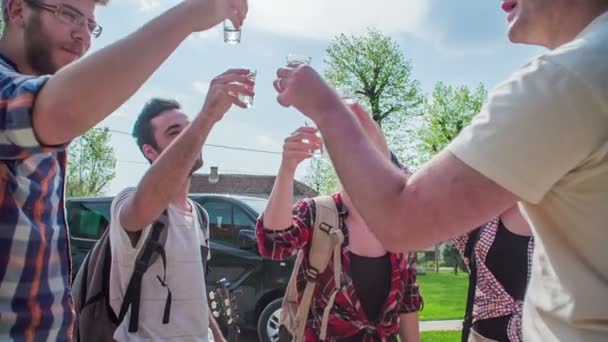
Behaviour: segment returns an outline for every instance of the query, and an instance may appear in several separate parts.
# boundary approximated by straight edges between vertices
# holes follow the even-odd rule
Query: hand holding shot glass
[[[323,155],[323,146],[322,139],[320,133],[316,127],[312,127],[316,131],[315,134],[319,139],[320,144],[318,149],[311,149],[311,156],[317,158],[321,158]],[[312,144],[312,142],[308,139],[303,139],[302,141],[306,144]],[[305,127],[311,127],[308,123],[309,122],[305,121]]]
[[[240,100],[248,107],[246,108],[251,108],[253,105],[254,97],[249,95],[241,94],[239,92],[238,96],[239,100]],[[253,69],[251,69],[249,74],[247,77],[253,82],[255,87],[255,82],[257,74],[257,70]],[[252,89],[253,91],[253,86]]]
[[[241,75],[250,80],[250,83],[244,84],[246,83],[236,81],[230,82],[230,85],[233,85],[233,89],[229,91],[230,95],[238,98],[243,104],[241,107],[247,108],[251,108],[253,106],[254,96],[250,94],[254,94],[255,81],[257,73],[256,69],[250,69],[245,68],[241,69],[236,69],[245,73]],[[236,91],[237,88],[243,86],[250,91],[247,93]]]

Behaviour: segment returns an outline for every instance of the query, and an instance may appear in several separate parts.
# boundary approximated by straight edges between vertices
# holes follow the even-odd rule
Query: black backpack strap
[[[205,239],[206,244],[208,244],[208,221],[209,221],[207,212],[206,211],[198,202],[193,202],[195,205],[196,212],[199,220],[199,223],[203,232]]]
[[[128,331],[132,333],[138,330],[141,290],[141,286],[143,275],[152,263],[155,255],[160,255],[163,261],[164,275],[163,279],[158,278],[162,285],[167,288],[168,292],[163,319],[163,324],[168,323],[171,304],[171,293],[165,282],[166,280],[166,257],[164,249],[164,243],[161,243],[161,235],[167,227],[167,212],[165,211],[161,217],[154,223],[148,236],[142,248],[135,261],[134,271],[128,284],[118,318],[119,324],[123,320],[130,308],[130,318]]]
[[[469,261],[469,283],[465,315],[463,323],[462,338],[462,342],[467,342],[473,322],[473,310],[477,278],[477,270],[475,256],[475,248],[480,236],[482,228],[480,227],[469,233],[469,237],[465,247],[464,255]]]
[[[167,295],[163,317],[163,324],[169,323],[170,316],[170,312],[172,300],[172,294],[166,282],[167,267],[166,254],[164,248],[161,244],[156,244],[157,252],[160,256],[163,264],[163,279],[158,274],[157,277],[161,285],[167,289]]]
[[[109,242],[106,247],[105,256],[102,272],[103,272],[102,279],[102,294],[106,300],[106,309],[109,315],[109,319],[117,325],[123,320],[121,318],[120,322],[110,304],[109,300],[110,296],[109,291],[110,276],[112,259],[111,258],[111,246]]]

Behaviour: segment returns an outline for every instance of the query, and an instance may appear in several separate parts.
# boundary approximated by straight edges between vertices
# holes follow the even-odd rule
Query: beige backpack
[[[310,248],[309,261],[310,267],[306,275],[307,282],[300,305],[297,304],[297,294],[296,281],[304,256],[304,250],[299,251],[294,267],[283,301],[280,319],[281,341],[288,341],[299,342],[303,341],[303,337],[318,276],[324,272],[333,254],[333,264],[335,288],[329,299],[323,314],[320,339],[324,340],[326,336],[327,326],[330,312],[336,296],[340,289],[341,261],[341,247],[344,237],[339,225],[338,212],[332,196],[320,196],[313,199],[316,210],[313,235]]]

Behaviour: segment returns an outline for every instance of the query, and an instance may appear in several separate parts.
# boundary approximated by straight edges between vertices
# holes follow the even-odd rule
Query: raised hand
[[[316,122],[323,115],[344,104],[338,95],[321,77],[314,69],[306,65],[299,65],[295,66],[288,66],[278,69],[277,74],[277,78],[274,82],[274,87],[279,93],[277,100],[282,106],[288,107],[293,106],[311,119]]]
[[[192,32],[203,31],[212,28],[226,19],[230,19],[237,28],[242,25],[246,17],[248,10],[247,0],[184,0],[184,4],[188,6],[189,21],[192,26]]]
[[[238,98],[239,94],[243,95],[254,96],[253,87],[254,83],[248,76],[250,71],[246,69],[231,69],[218,76],[211,82],[209,90],[207,94],[205,102],[201,111],[201,115],[206,115],[214,121],[218,121],[222,119],[223,115],[228,111],[233,104],[245,109],[248,106]]]
[[[283,147],[283,156],[282,165],[289,168],[294,169],[304,160],[310,158],[315,150],[322,148],[322,139],[316,135],[317,131],[316,127],[301,127],[285,139]]]

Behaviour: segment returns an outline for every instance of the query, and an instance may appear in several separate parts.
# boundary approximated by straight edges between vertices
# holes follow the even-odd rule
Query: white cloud
[[[367,28],[374,27],[391,36],[403,33],[410,33],[421,39],[435,43],[438,48],[452,52],[490,52],[496,45],[504,42],[505,20],[499,4],[485,0],[473,0],[457,2],[441,0],[377,0],[373,2],[363,0],[249,0],[249,13],[243,29],[267,32],[293,38],[328,40],[340,33],[353,34],[360,34],[365,32]],[[180,2],[180,0],[128,0],[146,17],[146,21],[166,9]],[[190,35],[187,40],[195,44],[222,41],[222,24],[211,29]],[[479,20],[466,20],[470,17],[474,17]]]
[[[501,11],[499,2],[483,0],[471,0],[458,2],[441,0],[426,0],[429,4],[429,10],[423,24],[423,28],[418,34],[423,38],[431,41],[444,51],[462,55],[472,53],[487,53],[493,51],[496,47],[506,41],[506,31],[507,25],[505,12]],[[476,20],[468,20],[472,17]]]
[[[197,94],[206,95],[208,91],[210,84],[209,82],[197,81],[193,83],[192,87]]]
[[[129,115],[129,113],[123,110],[118,110],[110,114],[113,116],[127,118]]]
[[[373,2],[362,0],[310,0],[306,1],[298,0],[257,0],[250,2],[250,11],[243,29],[256,29],[284,35],[318,39],[329,39],[339,33],[357,34],[362,33],[369,27],[375,27],[388,34],[398,32],[413,32],[419,29],[428,9],[428,0],[377,0]]]
[[[213,39],[217,39],[218,40],[223,39],[222,35],[223,33],[223,27],[222,25],[218,25],[206,31],[204,31],[195,33],[189,36],[189,39],[191,39],[195,41],[205,41]]]
[[[153,11],[159,9],[161,6],[161,0],[138,0],[140,10],[147,12]]]
[[[268,136],[264,135],[259,135],[255,137],[255,140],[258,146],[265,149],[276,151],[280,151],[282,148],[281,144],[274,139]]]

